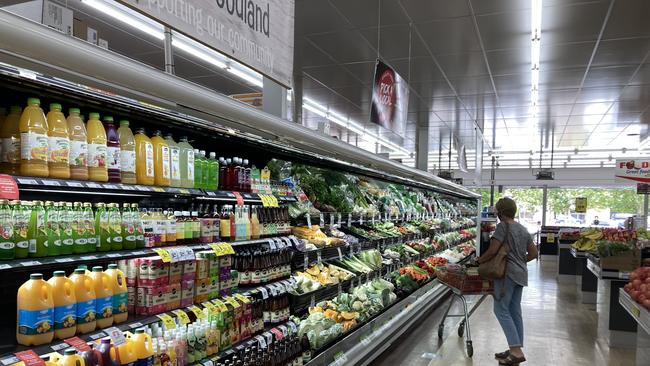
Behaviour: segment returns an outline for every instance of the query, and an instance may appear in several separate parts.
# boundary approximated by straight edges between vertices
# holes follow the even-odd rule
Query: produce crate
[[[446,285],[459,291],[464,294],[471,294],[488,293],[494,291],[494,281],[483,279],[478,273],[478,267],[465,267],[457,265],[449,264],[438,268],[437,269],[437,276],[438,280]]]
[[[615,256],[601,257],[600,260],[600,266],[602,270],[615,270],[628,272],[634,270],[640,266],[642,257],[641,250],[636,249],[634,250],[626,251],[619,254]]]

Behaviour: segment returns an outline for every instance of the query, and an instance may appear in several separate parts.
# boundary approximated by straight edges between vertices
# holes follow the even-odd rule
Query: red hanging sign
[[[74,337],[64,340],[64,342],[68,344],[79,352],[83,352],[90,351],[90,348],[87,343],[78,337]]]
[[[20,360],[24,362],[25,366],[45,366],[45,364],[44,360],[39,357],[32,349],[29,350],[15,353],[15,356]]]
[[[19,199],[19,193],[17,184],[13,177],[9,175],[4,174],[0,174],[0,199],[4,199],[15,200]]]

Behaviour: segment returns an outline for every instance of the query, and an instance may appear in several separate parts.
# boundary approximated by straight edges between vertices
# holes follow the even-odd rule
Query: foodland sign
[[[627,182],[631,181],[645,183],[650,183],[650,159],[620,159],[616,161],[615,176],[617,182]]]

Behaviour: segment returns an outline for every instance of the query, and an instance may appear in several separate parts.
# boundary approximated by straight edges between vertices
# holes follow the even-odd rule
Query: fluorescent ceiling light
[[[189,45],[189,44],[177,39],[172,39],[172,45],[185,52],[209,63],[220,68],[225,69],[227,68],[227,64],[204,52],[196,48]]]
[[[132,27],[150,35],[160,40],[164,40],[164,34],[162,30],[162,26],[157,27],[131,14],[125,12],[121,9],[113,6],[103,1],[95,0],[82,0],[83,3],[100,11]]]

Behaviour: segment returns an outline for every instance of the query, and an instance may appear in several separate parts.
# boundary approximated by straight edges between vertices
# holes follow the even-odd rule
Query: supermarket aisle
[[[524,290],[523,309],[525,320],[526,346],[525,351],[529,361],[525,365],[583,366],[634,365],[634,351],[609,348],[602,332],[598,330],[598,314],[595,310],[595,305],[588,306],[581,304],[578,292],[573,284],[558,284],[555,278],[556,268],[552,261],[529,263],[529,286]],[[371,364],[375,366],[401,365],[416,366],[469,365],[498,365],[493,356],[494,352],[500,352],[507,348],[505,338],[492,312],[492,298],[487,298],[471,317],[472,335],[475,353],[471,360],[466,357],[464,351],[464,341],[457,336],[455,324],[447,324],[444,341],[439,345],[437,339],[437,325],[442,314],[439,310],[432,314],[407,336],[401,338]]]

